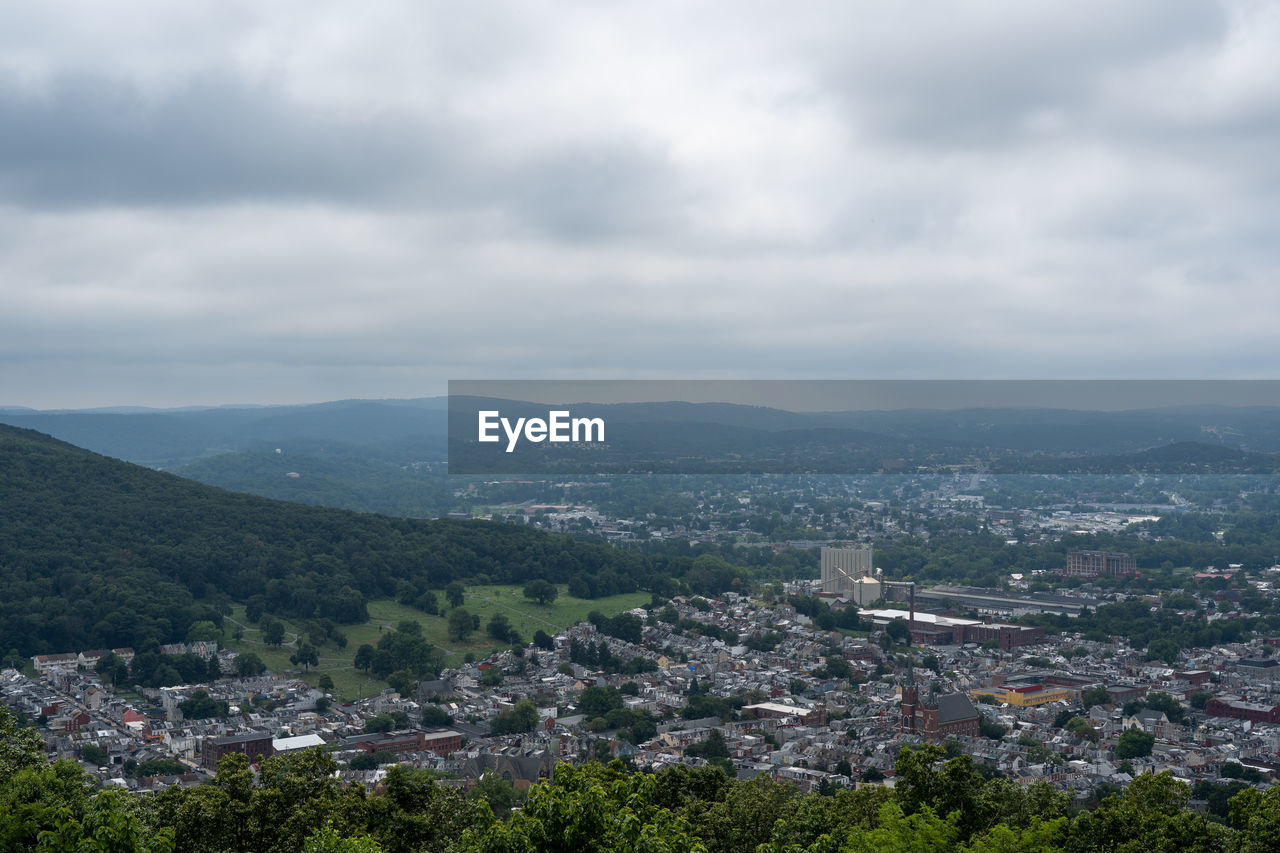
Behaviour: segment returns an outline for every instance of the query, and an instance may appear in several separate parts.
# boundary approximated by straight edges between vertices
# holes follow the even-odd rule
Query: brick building
[[[223,756],[232,753],[239,753],[248,756],[251,762],[255,761],[260,757],[269,757],[274,754],[271,735],[263,733],[251,733],[247,734],[205,739],[201,748],[201,764],[209,770],[216,770],[218,762]]]
[[[348,737],[344,741],[344,746],[357,748],[367,753],[386,752],[395,753],[422,752],[427,748],[424,733],[420,731],[405,730],[394,732],[379,732]]]
[[[901,732],[919,734],[932,740],[940,740],[950,736],[978,737],[979,733],[979,714],[967,695],[958,693],[942,695],[921,700],[913,676],[909,674],[907,681],[902,687],[901,723],[900,728]]]
[[[451,730],[439,730],[441,731],[427,732],[424,736],[424,743],[425,749],[442,756],[461,749],[463,745],[463,737],[461,733]]]
[[[1206,704],[1205,712],[1208,716],[1221,717],[1226,717],[1273,724],[1280,723],[1280,705],[1247,702],[1236,696],[1224,696],[1210,699]]]
[[[863,615],[877,626],[886,625],[893,621],[908,621],[913,642],[931,645],[960,645],[966,643],[979,643],[994,642],[1001,649],[1010,650],[1016,647],[1046,642],[1044,626],[1030,626],[945,616],[932,613],[916,613],[912,621],[907,611],[884,609],[863,610]]]

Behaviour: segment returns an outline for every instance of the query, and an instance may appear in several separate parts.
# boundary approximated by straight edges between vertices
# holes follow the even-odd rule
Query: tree
[[[145,761],[140,763],[130,758],[125,764],[125,776],[140,778],[158,775],[179,775],[187,772],[188,768],[179,761],[168,759],[156,759]]]
[[[562,763],[556,769],[553,782],[533,786],[524,807],[506,820],[478,826],[464,833],[455,846],[459,853],[475,853],[495,851],[545,851],[555,853],[625,850],[678,853],[706,850],[684,818],[654,804],[657,781],[649,774],[626,774],[614,769],[591,765],[580,769]],[[609,744],[603,743],[603,754],[607,757]]]
[[[95,665],[95,671],[106,680],[113,684],[121,684],[127,681],[129,674],[128,666],[124,659],[112,652],[107,652]]]
[[[240,677],[250,677],[260,675],[266,671],[267,667],[260,657],[254,653],[251,652],[238,655],[235,662],[236,672]]]
[[[391,714],[378,714],[366,719],[364,729],[365,733],[369,733],[390,732],[396,728],[396,720]]]
[[[979,714],[979,731],[982,736],[997,741],[1001,740],[1008,730],[1007,727],[988,719],[985,714]]]
[[[255,595],[246,600],[245,607],[245,615],[247,620],[252,623],[256,623],[260,621],[264,613],[265,604],[262,595]]]
[[[492,637],[500,641],[508,641],[512,629],[511,622],[505,614],[501,613],[497,613],[491,617],[487,627],[487,633]]]
[[[512,710],[501,712],[490,719],[490,729],[491,733],[498,736],[532,731],[538,723],[539,717],[536,707],[532,701],[527,699],[518,701]]]
[[[319,689],[330,693],[334,688],[334,683],[332,678],[327,672],[320,675],[317,685]]]
[[[456,642],[465,642],[473,632],[475,627],[472,616],[467,610],[456,605],[449,613],[447,624],[449,638]]]
[[[1116,759],[1124,759],[1146,757],[1152,754],[1155,736],[1135,727],[1125,730],[1118,739],[1115,753]]]
[[[588,717],[604,717],[612,710],[624,707],[624,701],[619,691],[612,687],[591,686],[584,689],[580,695],[577,705],[579,710]]]
[[[153,678],[154,686],[171,686],[183,683],[185,680],[177,669],[170,665],[166,664],[162,664],[155,671]]]
[[[290,661],[296,665],[300,664],[304,666],[304,671],[309,671],[310,665],[318,665],[318,653],[314,646],[307,642],[303,642],[290,657]]]
[[[421,715],[422,725],[428,727],[441,727],[450,725],[454,720],[444,709],[434,705],[426,705],[422,707]]]
[[[544,579],[535,579],[526,584],[523,589],[523,596],[544,605],[550,605],[558,596],[558,589],[555,585]]]
[[[1150,660],[1162,660],[1172,665],[1176,663],[1181,650],[1178,644],[1173,639],[1166,637],[1160,637],[1150,642],[1145,653],[1145,659]]]
[[[95,744],[86,744],[80,748],[80,756],[82,760],[95,766],[105,765],[109,759],[107,752],[99,746]]]
[[[387,677],[387,681],[390,687],[403,697],[408,697],[412,696],[414,686],[416,682],[412,674],[406,670],[401,669],[390,673]]]
[[[279,620],[268,618],[264,623],[262,627],[264,642],[270,645],[274,645],[278,646],[282,644],[285,636],[285,627]]]
[[[1064,727],[1064,730],[1077,736],[1091,741],[1097,743],[1100,738],[1100,734],[1088,721],[1081,717],[1077,716],[1073,716],[1067,722]]]
[[[413,603],[415,607],[430,615],[437,615],[439,612],[439,602],[435,592],[428,590],[418,597]]]
[[[1243,853],[1263,853],[1277,849],[1280,844],[1280,786],[1272,785],[1263,793],[1252,787],[1245,787],[1230,798],[1228,803],[1231,825],[1240,830],[1238,837],[1241,843],[1238,848]]]
[[[375,840],[367,836],[343,837],[335,830],[331,822],[306,838],[302,849],[303,853],[380,853],[384,849]]]
[[[226,716],[228,712],[227,703],[213,699],[205,690],[197,690],[187,699],[177,704],[186,719],[203,719]]]
[[[21,671],[26,663],[26,658],[20,653],[18,649],[12,648],[5,656],[2,662],[0,662],[0,667],[6,668],[10,668]]]
[[[851,665],[841,656],[828,656],[825,660],[824,669],[827,677],[833,679],[846,679],[852,676],[853,673]]]
[[[519,799],[512,783],[496,773],[491,771],[482,774],[468,795],[473,798],[484,802],[495,815],[506,815]]]
[[[1082,702],[1084,710],[1088,711],[1092,706],[1109,704],[1111,701],[1111,696],[1102,686],[1085,690],[1082,694]]]
[[[1186,807],[1191,793],[1190,788],[1165,771],[1159,774],[1143,773],[1127,786],[1121,795],[1105,797],[1095,811],[1082,813],[1073,823],[1063,848],[1068,853],[1092,853],[1096,851],[1140,851],[1156,853],[1198,853],[1228,849],[1223,837],[1224,828],[1208,820],[1205,815],[1191,812]]]
[[[1146,696],[1145,707],[1165,713],[1169,720],[1173,723],[1181,725],[1185,722],[1186,710],[1178,699],[1167,693],[1159,691],[1153,691]]]
[[[461,582],[455,581],[448,584],[445,590],[445,596],[451,607],[461,607],[464,601],[465,593],[465,588]]]
[[[92,799],[81,820],[64,812],[64,819],[52,829],[41,833],[35,849],[41,851],[109,851],[113,853],[169,853],[174,850],[173,829],[152,830],[141,821],[135,811],[114,790],[100,794]]]
[[[368,672],[374,662],[375,648],[369,644],[361,644],[357,650],[354,659],[354,666],[358,669],[362,669]]]
[[[533,636],[533,644],[538,648],[546,650],[554,650],[554,639],[542,629],[537,629]]]
[[[722,732],[717,728],[711,730],[706,740],[686,748],[686,754],[693,755],[699,755],[707,759],[716,758],[728,758],[730,754]]]
[[[201,620],[191,624],[186,635],[186,642],[196,642],[215,641],[220,639],[222,635],[221,630],[216,626],[214,622],[207,620]]]

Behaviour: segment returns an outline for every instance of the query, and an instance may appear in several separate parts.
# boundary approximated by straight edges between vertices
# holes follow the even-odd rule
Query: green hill
[[[1183,441],[1155,447],[1131,454],[1076,457],[1018,457],[1005,459],[993,465],[991,470],[995,473],[1092,474],[1137,473],[1193,475],[1241,475],[1274,474],[1280,471],[1280,456],[1274,453],[1248,451],[1201,442]]]
[[[367,600],[405,594],[405,586],[425,590],[463,579],[481,583],[520,583],[533,578],[573,583],[597,596],[631,592],[663,580],[645,558],[601,544],[587,543],[514,525],[478,521],[406,520],[296,504],[233,493],[99,455],[29,430],[0,425],[0,649],[17,648],[23,655],[182,640],[193,621],[221,619],[232,603],[255,601],[267,612],[293,619],[327,618],[345,624],[365,621]]]
[[[430,518],[468,509],[468,504],[453,496],[457,485],[441,472],[442,466],[409,466],[377,459],[345,455],[299,452],[295,450],[284,454],[271,451],[238,451],[202,458],[175,469],[174,473],[209,485],[286,501],[404,517]]]

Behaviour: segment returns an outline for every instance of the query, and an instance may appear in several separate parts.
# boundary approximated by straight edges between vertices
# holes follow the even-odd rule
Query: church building
[[[940,740],[950,736],[964,736],[975,737],[979,735],[978,712],[969,697],[961,692],[929,697],[922,701],[911,669],[901,688],[902,697],[900,727],[901,732],[919,734],[931,740]]]

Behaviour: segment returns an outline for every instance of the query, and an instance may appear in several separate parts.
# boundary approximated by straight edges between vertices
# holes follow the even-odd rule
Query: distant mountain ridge
[[[1028,457],[1010,458],[992,467],[992,473],[1092,474],[1147,473],[1198,475],[1205,474],[1222,475],[1226,474],[1243,475],[1272,474],[1280,472],[1280,454],[1252,452],[1200,442],[1176,442],[1132,454],[1050,458]]]
[[[1126,411],[1091,411],[1011,408],[842,412],[790,412],[762,407],[715,403],[541,404],[489,398],[453,398],[450,411],[450,459],[453,471],[478,474],[670,473],[725,474],[860,474],[943,469],[956,465],[999,465],[1010,470],[1022,470],[1017,457],[1113,458],[1116,473],[1126,473],[1139,461],[1151,472],[1169,458],[1156,453],[1140,460],[1119,458],[1169,444],[1195,443],[1263,454],[1280,451],[1280,408],[1187,407]],[[551,408],[570,410],[573,417],[601,418],[608,426],[605,443],[573,445],[525,442],[508,451],[501,443],[480,444],[476,439],[478,411],[496,411],[506,418],[545,417]],[[1266,469],[1268,461],[1258,456],[1251,464]]]
[[[976,463],[1010,471],[1174,471],[1188,461],[1148,450],[1187,443],[1228,448],[1251,454],[1280,454],[1280,407],[1189,406],[1131,411],[1088,411],[1034,408],[934,409],[846,412],[793,412],[769,407],[719,403],[572,404],[576,415],[607,418],[611,446],[603,453],[551,456],[545,446],[518,451],[547,457],[546,473],[654,471],[697,473],[875,473]],[[449,434],[474,436],[475,422],[466,405],[447,411],[448,397],[406,400],[345,400],[302,406],[209,407],[174,410],[42,412],[0,409],[0,422],[37,430],[99,453],[241,488],[267,469],[256,461],[212,463],[215,458],[272,453],[278,448],[292,457],[359,461],[367,470],[334,476],[329,488],[311,490],[308,501],[330,500],[319,495],[381,477],[402,482],[404,467],[443,462]],[[546,414],[548,405],[473,397],[467,406],[499,408],[513,416]],[[1236,462],[1221,455],[1209,470],[1271,470],[1265,455]],[[252,489],[291,498],[301,484],[263,482]],[[484,448],[454,445],[455,462]],[[507,457],[494,466],[471,469],[500,474]]]
[[[428,460],[443,460],[446,426],[444,398],[426,398],[415,400],[350,400],[299,406],[188,408],[179,410],[22,412],[0,409],[0,423],[36,430],[102,454],[155,467],[171,468],[209,455],[237,451],[272,449],[276,446],[305,442],[312,453],[319,447],[337,455],[379,456],[409,454]]]

